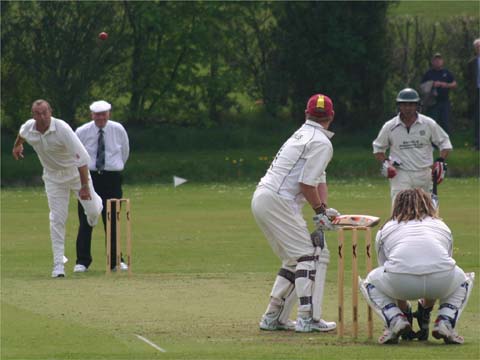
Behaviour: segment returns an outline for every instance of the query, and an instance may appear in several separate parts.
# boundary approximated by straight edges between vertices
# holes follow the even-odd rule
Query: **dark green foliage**
[[[292,102],[292,111],[296,119],[301,120],[306,101],[312,93],[322,92],[331,96],[335,104],[338,121],[342,124],[354,127],[360,122],[368,126],[382,113],[383,101],[382,91],[386,76],[388,46],[385,40],[386,24],[385,16],[388,4],[384,2],[286,2],[279,6],[274,7],[278,25],[276,29],[276,40],[279,46],[280,63],[277,72],[289,86],[288,95]]]
[[[117,3],[97,2],[46,2],[28,2],[2,3],[2,109],[10,123],[17,125],[29,115],[30,105],[35,99],[43,98],[50,102],[56,115],[66,119],[70,122],[74,122],[76,109],[91,100],[88,95],[94,84],[100,84],[107,79],[110,69],[124,61],[128,52],[123,46],[121,40],[125,24],[121,7]],[[102,41],[97,38],[98,32],[114,30],[114,34],[106,41]]]
[[[2,18],[1,49],[2,101],[1,105],[2,129],[17,132],[19,124],[29,117],[31,102],[37,98],[44,98],[53,104],[54,114],[75,126],[89,119],[88,103],[103,98],[113,104],[113,118],[133,127],[168,125],[209,129],[233,126],[250,127],[253,134],[278,126],[278,122],[294,127],[303,121],[303,112],[307,98],[318,91],[332,96],[336,111],[336,127],[356,132],[359,126],[377,130],[395,111],[394,99],[399,89],[409,86],[417,88],[420,77],[428,67],[432,51],[444,52],[447,67],[455,74],[460,86],[452,92],[454,129],[468,128],[468,121],[458,119],[467,117],[466,64],[472,53],[472,42],[478,28],[478,15],[446,18],[436,24],[423,18],[388,16],[388,10],[395,2],[350,1],[282,2],[183,2],[161,1],[87,2],[30,1],[26,2],[1,2]],[[110,34],[108,41],[101,41],[96,37],[101,30]]]

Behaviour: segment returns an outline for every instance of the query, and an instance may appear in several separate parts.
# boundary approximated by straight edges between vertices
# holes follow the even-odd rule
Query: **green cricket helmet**
[[[405,88],[398,93],[396,100],[397,103],[420,103],[420,99],[419,95],[416,90],[415,90],[411,88]]]

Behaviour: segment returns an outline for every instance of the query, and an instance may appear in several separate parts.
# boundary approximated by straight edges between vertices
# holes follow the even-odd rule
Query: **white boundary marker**
[[[146,338],[140,335],[136,334],[134,334],[136,337],[148,344],[154,348],[164,353],[166,353],[166,350],[162,348]]]

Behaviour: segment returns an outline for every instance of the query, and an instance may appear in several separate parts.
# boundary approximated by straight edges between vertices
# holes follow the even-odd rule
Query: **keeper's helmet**
[[[420,103],[420,99],[419,95],[416,90],[415,90],[411,88],[405,88],[398,93],[396,100],[397,103],[415,103],[419,104]]]

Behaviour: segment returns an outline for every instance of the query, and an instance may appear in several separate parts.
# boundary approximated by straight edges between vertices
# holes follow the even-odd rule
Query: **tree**
[[[24,107],[18,110],[18,98],[30,103],[37,98],[44,98],[52,104],[55,115],[74,123],[77,107],[87,101],[89,92],[95,83],[100,84],[113,68],[122,62],[125,54],[122,36],[125,30],[125,21],[121,7],[114,3],[68,2],[22,2],[10,3],[6,7],[2,1],[2,108],[19,122],[26,116]],[[110,38],[106,41],[99,40],[96,35],[101,31],[110,32]]]
[[[275,36],[279,48],[278,53],[279,65],[275,72],[289,85],[289,97],[292,103],[292,114],[297,119],[302,120],[304,107],[309,96],[314,93],[322,92],[331,96],[336,106],[337,122],[345,126],[356,126],[360,121],[366,126],[383,113],[383,88],[387,78],[387,64],[388,45],[385,38],[386,30],[386,13],[389,3],[385,2],[283,2],[274,4],[273,11],[278,23]]]
[[[123,5],[129,21],[132,52],[130,67],[129,88],[131,92],[129,107],[129,121],[144,122],[161,113],[165,114],[177,104],[174,94],[179,91],[179,86],[192,70],[186,66],[186,59],[190,56],[195,46],[191,40],[197,24],[196,3],[174,2],[134,2],[124,1]]]

